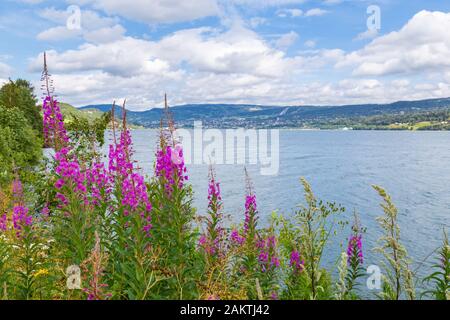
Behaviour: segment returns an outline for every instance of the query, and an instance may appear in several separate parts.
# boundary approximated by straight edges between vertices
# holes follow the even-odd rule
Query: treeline
[[[340,119],[335,119],[317,124],[322,128],[333,128],[350,127],[356,130],[450,130],[450,108],[446,108],[442,109],[438,109],[422,112],[411,112],[388,114]]]

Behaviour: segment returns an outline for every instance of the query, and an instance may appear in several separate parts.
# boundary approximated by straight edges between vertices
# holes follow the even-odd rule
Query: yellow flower
[[[49,274],[49,271],[46,269],[42,269],[38,270],[36,273],[35,271],[34,277],[44,276]]]

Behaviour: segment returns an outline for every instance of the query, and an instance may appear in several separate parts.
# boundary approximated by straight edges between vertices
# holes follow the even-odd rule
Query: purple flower
[[[105,189],[110,192],[111,187],[108,185],[114,185],[116,189],[120,191],[121,196],[118,200],[125,216],[137,214],[143,219],[143,225],[142,229],[149,237],[152,226],[150,212],[153,209],[149,199],[147,187],[143,176],[137,173],[131,158],[133,152],[131,135],[128,130],[124,130],[121,134],[119,142],[114,145],[110,145],[109,152],[109,159],[108,172],[104,167],[97,165],[88,175],[88,179],[95,187],[93,190],[93,198],[96,202],[101,200],[101,194],[100,190]]]
[[[54,99],[50,96],[46,96],[43,102],[43,131],[45,143],[47,146],[51,146],[55,148],[55,151],[58,151],[65,147],[69,141],[61,112],[58,101]]]
[[[31,215],[29,215],[29,210],[25,204],[22,185],[19,179],[15,179],[12,190],[13,192],[13,201],[14,203],[12,215],[12,219],[13,227],[16,231],[16,236],[21,238],[24,228],[32,225],[33,219]],[[0,229],[6,230],[6,214],[0,221]]]
[[[61,189],[64,184],[65,183],[63,179],[59,179],[55,184],[55,188],[60,189]]]
[[[216,180],[214,171],[210,167],[210,177],[208,189],[208,214],[206,223],[207,227],[205,234],[202,235],[199,241],[199,244],[209,256],[216,257],[220,257],[224,255],[225,239],[224,230],[222,227],[222,204],[219,184]]]
[[[48,207],[48,205],[45,205],[41,212],[41,213],[43,216],[48,217],[50,215],[50,211]]]
[[[305,261],[301,260],[300,254],[298,251],[294,250],[291,252],[290,261],[290,266],[292,266],[293,267],[295,272],[299,272],[303,271],[304,267],[304,262]]]
[[[256,225],[257,217],[257,213],[256,196],[251,194],[246,195],[245,204],[245,216],[244,229],[244,233],[247,234],[248,233],[250,228],[254,228]]]
[[[7,229],[7,217],[6,213],[2,215],[0,215],[0,231],[6,231]]]
[[[12,217],[14,228],[17,230],[21,230],[25,226],[30,226],[32,223],[32,217],[28,214],[29,210],[27,207],[23,206],[15,206],[13,209],[13,213]]]
[[[362,241],[362,236],[360,235],[352,235],[349,240],[347,250],[348,259],[349,263],[353,258],[357,257],[360,263],[363,263]]]
[[[259,251],[258,261],[261,267],[261,270],[264,272],[278,268],[281,265],[277,256],[276,244],[276,240],[274,236],[269,236],[265,239],[259,239],[257,242],[257,247]]]
[[[199,240],[199,243],[198,241],[199,246],[204,247],[206,244],[207,240],[205,235],[202,235]]]
[[[181,145],[177,145],[173,148],[170,146],[166,146],[159,150],[156,155],[156,159],[155,176],[159,178],[163,185],[166,192],[170,198],[176,186],[179,189],[183,188],[185,180],[188,180],[188,176],[186,174],[187,170],[185,166],[183,155],[183,151]]]
[[[234,229],[233,229],[230,237],[232,242],[236,244],[241,245],[244,243],[245,239],[245,238],[240,236],[238,230]]]

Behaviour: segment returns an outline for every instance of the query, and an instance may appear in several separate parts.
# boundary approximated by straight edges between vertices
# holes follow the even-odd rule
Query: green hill
[[[94,121],[102,116],[104,112],[101,111],[96,109],[84,109],[82,110],[78,109],[67,103],[60,103],[61,112],[66,120],[66,121],[70,120],[70,118],[74,116],[77,117],[86,119],[90,122]]]

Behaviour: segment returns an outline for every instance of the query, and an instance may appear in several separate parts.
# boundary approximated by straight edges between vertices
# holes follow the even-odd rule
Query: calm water
[[[298,178],[304,175],[311,184],[318,198],[339,203],[347,208],[347,215],[350,220],[355,209],[360,215],[362,223],[368,229],[364,243],[367,264],[376,264],[378,259],[370,252],[380,234],[380,230],[374,218],[383,213],[379,205],[380,199],[375,191],[371,188],[372,183],[383,186],[391,195],[399,210],[399,219],[402,240],[415,262],[414,266],[419,274],[429,271],[430,261],[421,262],[440,244],[443,226],[449,231],[450,222],[450,132],[341,131],[307,131],[281,130],[280,135],[280,167],[279,174],[275,176],[262,176],[258,166],[247,166],[255,186],[262,225],[268,223],[272,211],[277,210],[287,216],[291,215],[297,204],[303,202],[303,192]],[[220,165],[215,168],[221,184],[225,210],[231,216],[231,223],[242,223],[245,187],[243,166],[233,165]],[[137,130],[132,132],[136,158],[145,174],[151,175],[158,132],[153,130]],[[188,165],[190,180],[195,192],[195,203],[199,214],[205,212],[206,204],[208,167],[199,165]],[[346,229],[335,240],[326,252],[324,263],[330,266],[335,263],[339,255],[340,246],[348,233]]]

